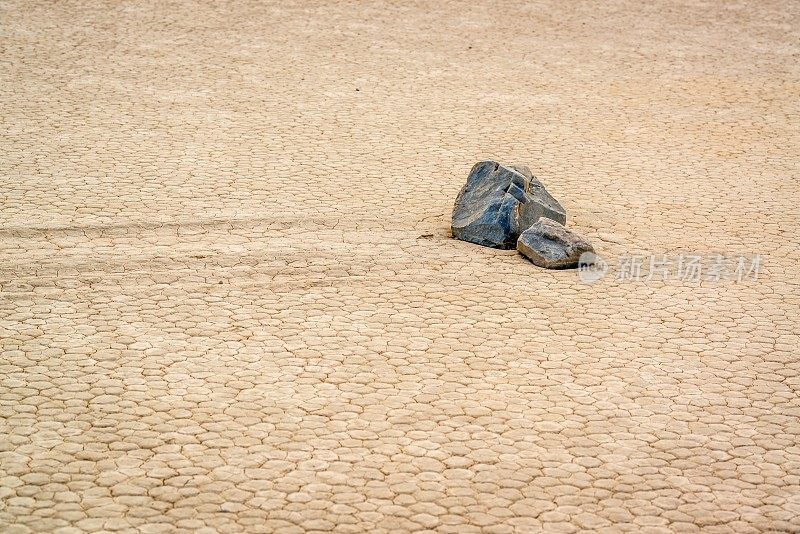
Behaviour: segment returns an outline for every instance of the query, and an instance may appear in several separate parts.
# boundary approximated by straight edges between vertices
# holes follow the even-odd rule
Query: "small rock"
[[[552,269],[574,268],[578,266],[581,255],[586,252],[593,252],[593,247],[581,237],[566,228],[562,224],[547,218],[542,217],[533,225],[521,234],[517,242],[517,250],[537,266]]]
[[[533,175],[529,167],[525,165],[515,164],[517,165],[510,165],[509,168],[521,174],[529,180],[533,179]]]
[[[566,223],[566,214],[563,208],[547,191],[526,166],[504,166],[494,161],[482,161],[474,166],[456,200],[453,212],[451,228],[454,238],[490,247],[505,249],[513,248],[520,233],[542,217],[550,218],[564,224]]]

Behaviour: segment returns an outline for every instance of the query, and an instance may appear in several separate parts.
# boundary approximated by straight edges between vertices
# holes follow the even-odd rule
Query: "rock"
[[[537,266],[552,269],[559,269],[577,267],[582,253],[593,252],[593,247],[588,242],[559,223],[550,219],[543,217],[520,235],[517,244],[517,250]]]
[[[513,248],[520,233],[543,217],[549,218],[565,224],[566,214],[563,208],[546,190],[526,166],[504,166],[494,161],[481,161],[473,167],[455,202],[452,219],[452,233],[455,238],[485,246],[504,249]]]
[[[525,165],[510,165],[509,168],[521,174],[529,180],[533,179],[533,175],[529,167]]]

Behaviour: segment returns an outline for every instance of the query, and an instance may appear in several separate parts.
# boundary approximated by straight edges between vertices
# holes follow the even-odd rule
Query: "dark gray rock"
[[[504,166],[494,161],[484,161],[476,164],[472,169],[465,184],[456,198],[452,219],[452,235],[458,239],[490,247],[505,249],[514,248],[519,234],[542,217],[550,218],[564,224],[566,223],[566,213],[559,203],[547,192],[542,184],[532,174],[526,166]]]
[[[537,266],[552,269],[560,269],[577,267],[582,254],[588,252],[593,252],[593,247],[584,239],[566,228],[558,222],[543,217],[528,229],[521,233],[517,242],[517,250]]]

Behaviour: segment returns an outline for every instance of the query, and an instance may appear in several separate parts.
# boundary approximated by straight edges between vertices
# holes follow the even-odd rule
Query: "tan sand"
[[[623,0],[608,2],[108,2],[1,2],[0,7],[0,144],[0,528],[5,533],[102,531],[133,532],[454,532],[719,532],[792,531],[800,526],[800,362],[798,352],[800,17],[797,2],[645,2]],[[451,203],[474,162],[488,158],[529,165],[567,210],[569,226],[587,237],[613,268],[596,284],[581,283],[576,272],[539,270],[515,252],[486,249],[448,238]],[[764,255],[758,280],[616,280],[619,256],[653,254],[675,260],[689,252],[708,258]]]

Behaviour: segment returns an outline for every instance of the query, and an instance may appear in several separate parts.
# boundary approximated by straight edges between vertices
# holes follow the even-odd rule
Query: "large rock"
[[[521,233],[517,242],[517,250],[537,266],[552,269],[559,269],[577,267],[582,254],[588,252],[593,252],[593,247],[584,239],[566,228],[558,222],[543,217],[528,229]]]
[[[526,166],[504,166],[494,161],[483,161],[476,164],[472,169],[465,184],[456,198],[452,219],[452,235],[458,239],[490,247],[505,249],[514,248],[519,234],[542,217],[550,218],[564,224],[566,223],[566,214],[563,208],[546,190]]]

